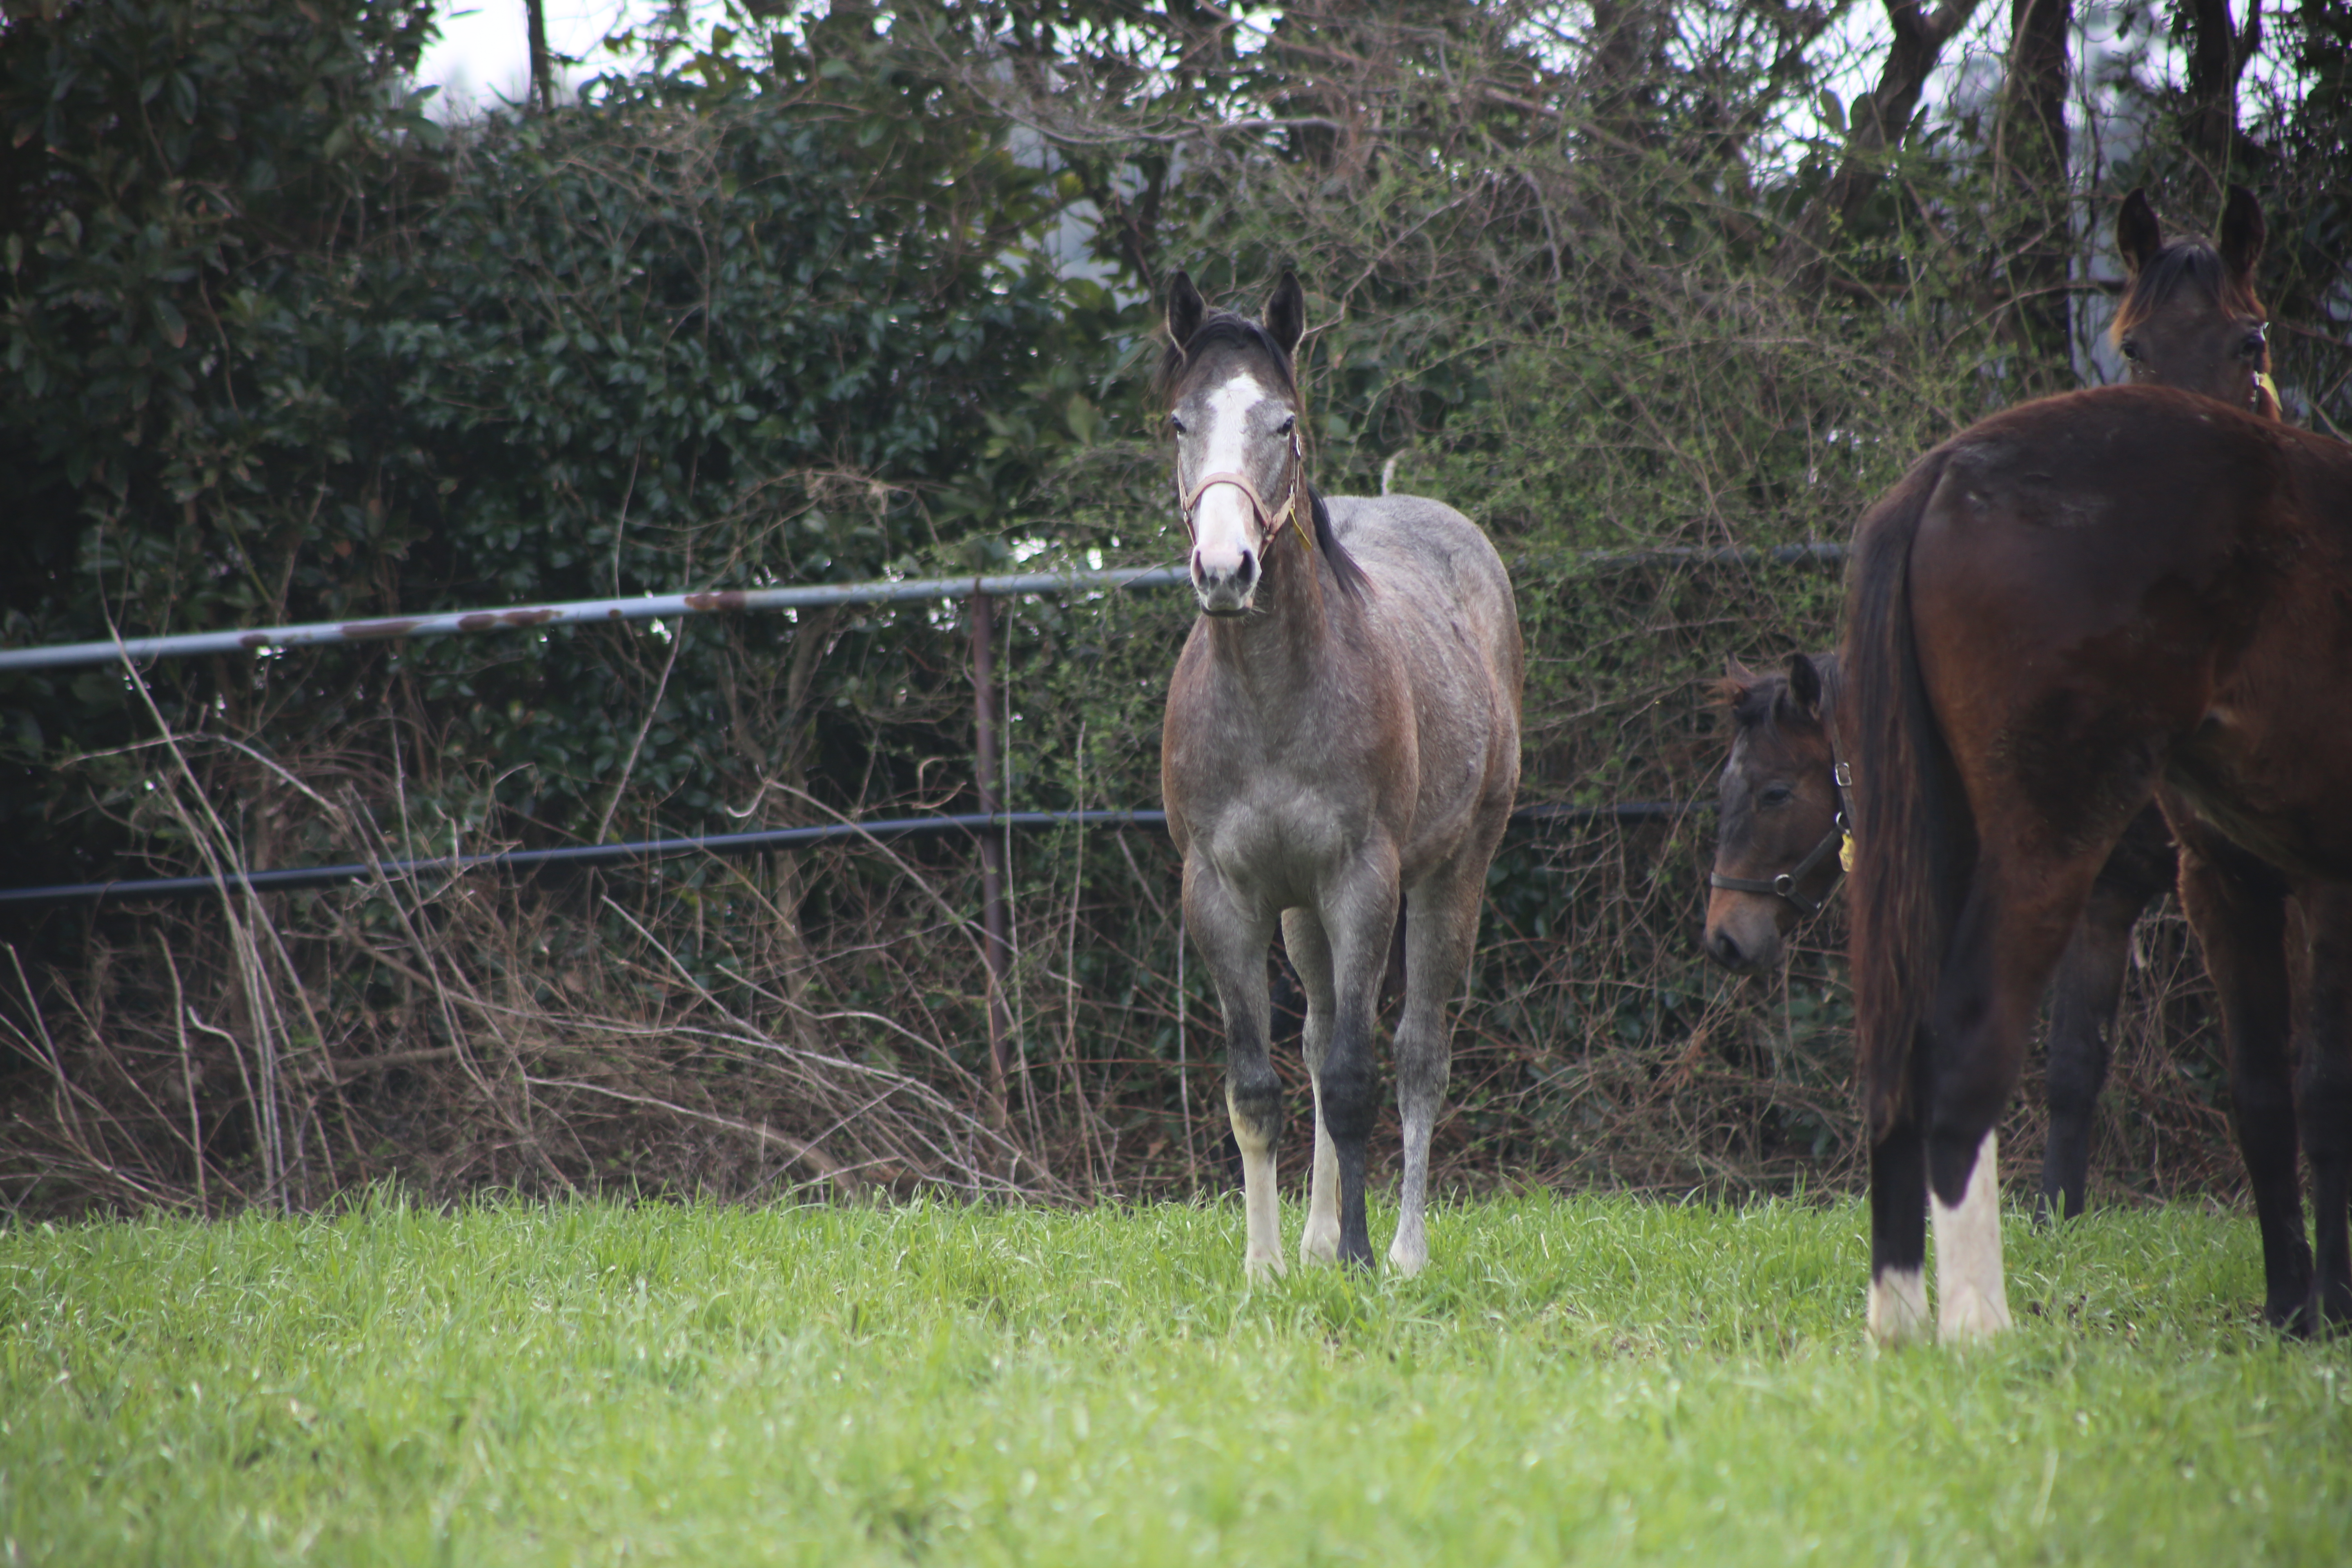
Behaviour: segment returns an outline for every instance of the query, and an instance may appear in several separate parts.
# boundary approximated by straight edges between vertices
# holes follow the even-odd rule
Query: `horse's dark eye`
[[[1287,436],[1294,430],[1297,423],[1296,415],[1285,416],[1276,433],[1279,436]]]
[[[2128,336],[2121,341],[2120,348],[2126,358],[2132,362],[2137,363],[2142,358],[2141,348],[2137,339]]]
[[[1172,431],[1180,435],[1185,432],[1185,426],[1180,416],[1171,414],[1169,418],[1169,423]]]
[[[1760,805],[1767,808],[1774,808],[1784,805],[1793,798],[1794,791],[1786,784],[1775,784],[1766,787],[1760,794],[1759,799]]]
[[[2248,360],[2259,359],[2265,350],[2267,342],[2267,323],[2257,326],[2249,331],[2242,344],[2241,356]]]

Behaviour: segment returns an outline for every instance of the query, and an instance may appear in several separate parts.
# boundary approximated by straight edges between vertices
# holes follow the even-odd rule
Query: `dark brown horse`
[[[1825,900],[1837,877],[1837,860],[1827,855],[1841,808],[1832,776],[1836,661],[1793,658],[1787,679],[1736,672],[1720,689],[1734,724],[1733,748],[1719,786],[1718,842],[1704,944],[1710,957],[1738,972],[1775,967],[1787,930]],[[2252,277],[2266,235],[2260,205],[2248,190],[2231,187],[2217,244],[2194,236],[2167,240],[2145,192],[2135,188],[2121,204],[2115,237],[2129,274],[2110,331],[2135,381],[2200,392],[2270,417],[2279,411],[2268,374],[2267,319]],[[2046,1105],[2051,1118],[2037,1207],[2063,1216],[2083,1212],[2095,1109],[2110,1065],[2112,1026],[2127,965],[2130,933],[2142,911],[2176,883],[2178,864],[2170,831],[2153,803],[2135,817],[2098,877],[2053,980]]]
[[[1735,666],[1717,689],[1732,727],[1732,745],[1718,783],[1718,829],[1702,948],[1713,961],[1738,973],[1777,969],[1786,936],[1798,920],[1818,912],[1835,889],[1845,826],[1843,795],[1836,780],[1839,672],[1834,655],[1792,655],[1786,672],[1753,673]],[[2162,813],[2151,805],[2134,820],[2098,876],[2053,981],[2047,1042],[2046,1102],[2049,1124],[2037,1210],[2063,1217],[2083,1212],[2095,1106],[2110,1065],[2111,1032],[2128,965],[2131,931],[2144,910],[2174,885],[2177,859]]]
[[[2159,798],[2181,841],[2183,901],[2220,992],[2232,1054],[2233,1113],[2263,1231],[2269,1316],[2286,1324],[2352,1318],[2352,1059],[2346,1031],[2352,952],[2352,728],[2341,717],[2352,679],[2352,449],[2200,396],[2160,387],[2117,387],[2047,399],[1987,419],[1924,457],[1862,523],[1852,571],[1843,657],[1860,795],[1852,914],[1859,1058],[1872,1152],[1872,1331],[1886,1342],[1926,1331],[1924,1191],[1937,1227],[1939,1334],[1972,1338],[2006,1326],[1992,1128],[2015,1084],[2036,1002],[2106,858],[2149,798]],[[2308,879],[2312,1027],[2298,1084],[2289,1079],[2284,905],[2290,878]],[[2313,1166],[2318,1256],[2305,1240],[2295,1182],[2297,1129]]]
[[[1177,499],[1192,541],[1191,574],[1202,611],[1172,675],[1163,727],[1162,784],[1171,836],[1182,857],[1186,926],[1215,980],[1227,1027],[1229,1117],[1244,1162],[1249,1273],[1282,1268],[1274,1151],[1284,1112],[1268,1051],[1267,951],[1277,928],[1307,997],[1304,1040],[1318,1119],[1302,1259],[1372,1262],[1365,1205],[1367,1141],[1375,1111],[1373,1025],[1381,985],[1401,916],[1405,990],[1393,1043],[1404,1144],[1399,1226],[1388,1257],[1408,1275],[1424,1265],[1428,1152],[1451,1057],[1449,1007],[1462,990],[1475,943],[1486,869],[1507,824],[1517,784],[1523,654],[1509,578],[1486,536],[1454,509],[1423,498],[1321,498],[1305,475],[1292,357],[1304,331],[1304,294],[1286,273],[1257,321],[1209,307],[1183,273],[1173,279],[1161,381],[1175,437]]]

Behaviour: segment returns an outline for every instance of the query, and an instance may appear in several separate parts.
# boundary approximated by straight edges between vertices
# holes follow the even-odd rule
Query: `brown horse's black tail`
[[[1959,777],[1927,699],[1916,649],[1909,589],[1909,563],[1919,522],[1944,471],[1941,451],[1926,456],[1865,517],[1857,532],[1841,661],[1843,701],[1848,706],[1856,858],[1849,887],[1852,973],[1856,1011],[1858,1068],[1868,1129],[1874,1144],[1911,1109],[1925,1020],[1975,860],[1976,831]]]

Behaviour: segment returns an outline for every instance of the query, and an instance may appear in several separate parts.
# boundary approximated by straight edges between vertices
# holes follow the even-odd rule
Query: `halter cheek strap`
[[[1827,902],[1827,892],[1821,900],[1809,899],[1800,890],[1805,879],[1834,851],[1837,868],[1832,881],[1853,869],[1853,845],[1850,795],[1853,777],[1848,764],[1841,761],[1832,763],[1832,778],[1840,805],[1831,829],[1792,869],[1769,879],[1736,878],[1710,871],[1709,885],[1713,889],[1774,895],[1783,900],[1809,918],[1819,913]]]
[[[2266,368],[2256,368],[2252,374],[2252,384],[2249,401],[2251,411],[2260,417],[2284,417],[2284,405],[2275,384]],[[2264,342],[2266,358],[2269,322],[2264,321],[2255,330]]]

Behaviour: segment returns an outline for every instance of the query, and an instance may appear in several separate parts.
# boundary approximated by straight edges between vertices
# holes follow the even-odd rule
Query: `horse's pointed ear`
[[[2143,190],[2136,186],[2126,197],[2118,214],[2116,235],[2118,249],[2129,272],[2136,277],[2156,255],[2163,244],[2160,225]]]
[[[2245,186],[2231,185],[2221,226],[2220,255],[2234,278],[2248,280],[2263,249],[2266,238],[2266,226],[2258,199]]]
[[[1791,654],[1788,666],[1788,696],[1801,711],[1810,718],[1820,719],[1822,696],[1822,682],[1819,668],[1806,654]]]
[[[1303,290],[1294,273],[1286,268],[1267,301],[1261,321],[1267,332],[1286,354],[1294,355],[1304,335],[1306,305]]]
[[[1736,708],[1756,683],[1757,677],[1734,656],[1726,655],[1723,675],[1710,685],[1715,701],[1726,708]]]
[[[1167,323],[1171,342],[1180,351],[1187,344],[1199,328],[1207,310],[1206,303],[1186,271],[1181,269],[1174,274],[1170,286]]]

